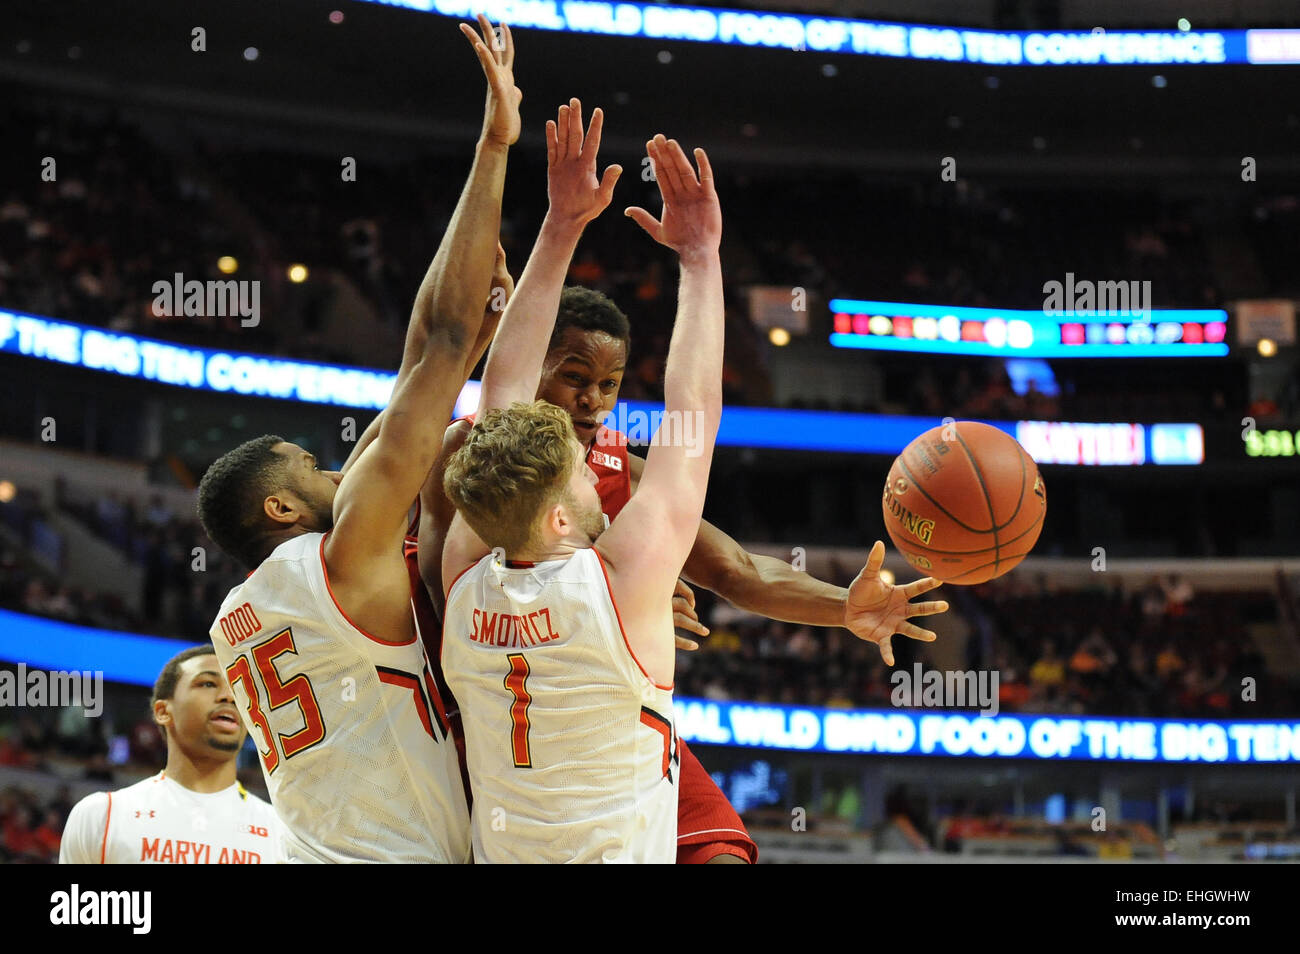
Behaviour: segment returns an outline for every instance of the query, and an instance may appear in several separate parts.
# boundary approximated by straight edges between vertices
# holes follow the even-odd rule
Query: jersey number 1
[[[526,687],[526,680],[530,670],[524,654],[515,653],[508,656],[511,668],[504,681],[505,688],[511,692],[513,699],[510,712],[512,722],[511,745],[515,768],[532,768],[529,741],[530,724],[527,712],[532,699]]]
[[[251,654],[261,680],[254,679],[248,656],[242,654],[225,670],[231,686],[242,680],[248,703],[247,711],[251,720],[261,731],[266,747],[266,751],[259,750],[268,774],[274,773],[280,761],[280,750],[286,759],[320,742],[326,732],[321,712],[309,679],[301,674],[283,683],[274,664],[276,658],[286,653],[297,654],[290,628],[285,630],[253,650]],[[297,702],[302,714],[303,728],[290,734],[272,732],[267,716],[260,705],[259,680],[264,687],[271,712],[292,702]]]

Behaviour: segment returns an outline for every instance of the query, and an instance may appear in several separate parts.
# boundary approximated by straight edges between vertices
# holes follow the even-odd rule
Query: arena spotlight
[[[4,480],[0,482],[0,503],[8,503],[13,500],[16,495],[16,486],[10,481]]]
[[[1261,338],[1257,343],[1257,350],[1261,357],[1270,358],[1276,355],[1277,351],[1277,344],[1273,339],[1267,338]]]
[[[791,338],[790,334],[786,329],[779,327],[772,327],[769,332],[769,339],[772,344],[779,347],[783,347],[789,343]]]
[[[1180,32],[1189,32],[1191,29],[1191,25],[1189,20],[1185,18],[1179,18],[1177,22],[1177,27]]]
[[[302,283],[308,278],[308,270],[305,265],[295,263],[287,269],[287,275],[290,281],[294,283]]]
[[[333,24],[339,24],[343,22],[344,18],[344,13],[340,10],[334,10],[329,15],[329,21]]]
[[[217,262],[217,268],[223,274],[232,274],[236,272],[238,268],[238,262],[233,256],[225,255],[219,258]]]
[[[256,47],[248,47],[243,52],[243,58],[247,61],[251,62],[256,60],[260,54]]]

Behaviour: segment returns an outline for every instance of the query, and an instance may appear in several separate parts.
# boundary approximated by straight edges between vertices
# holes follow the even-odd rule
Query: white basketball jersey
[[[268,864],[280,862],[281,827],[272,807],[237,784],[215,793],[196,793],[160,773],[116,792],[96,792],[79,801],[70,812],[60,847],[60,864]]]
[[[353,625],[333,599],[323,559],[324,535],[311,532],[281,544],[243,583],[230,591],[209,634],[234,691],[245,724],[259,750],[271,800],[284,825],[286,860],[308,862],[461,863],[469,859],[469,812],[455,746],[418,632],[403,644],[385,643]]]
[[[461,707],[474,803],[472,821],[475,862],[619,862],[674,863],[676,854],[678,760],[671,687],[657,687],[641,668],[626,640],[601,559],[594,549],[583,549],[567,560],[503,565],[490,554],[459,576],[448,594],[441,656],[448,685]]]

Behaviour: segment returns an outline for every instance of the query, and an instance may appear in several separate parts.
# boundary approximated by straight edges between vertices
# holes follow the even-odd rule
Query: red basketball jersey
[[[737,813],[684,741],[679,741],[680,765],[678,816],[678,864],[702,864],[721,854],[733,854],[755,863],[759,851]],[[587,458],[588,464],[598,477],[597,488],[604,512],[612,522],[631,497],[631,485],[626,436],[621,433],[601,426]]]

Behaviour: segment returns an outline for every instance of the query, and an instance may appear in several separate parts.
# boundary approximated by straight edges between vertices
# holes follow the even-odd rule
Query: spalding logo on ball
[[[1000,576],[1014,568],[1028,555],[1039,537],[1046,511],[1046,488],[1035,463],[1012,436],[996,428],[976,422],[954,422],[934,428],[913,440],[894,461],[885,483],[882,504],[886,528],[893,543],[911,565],[937,579],[956,584],[978,584]]]

